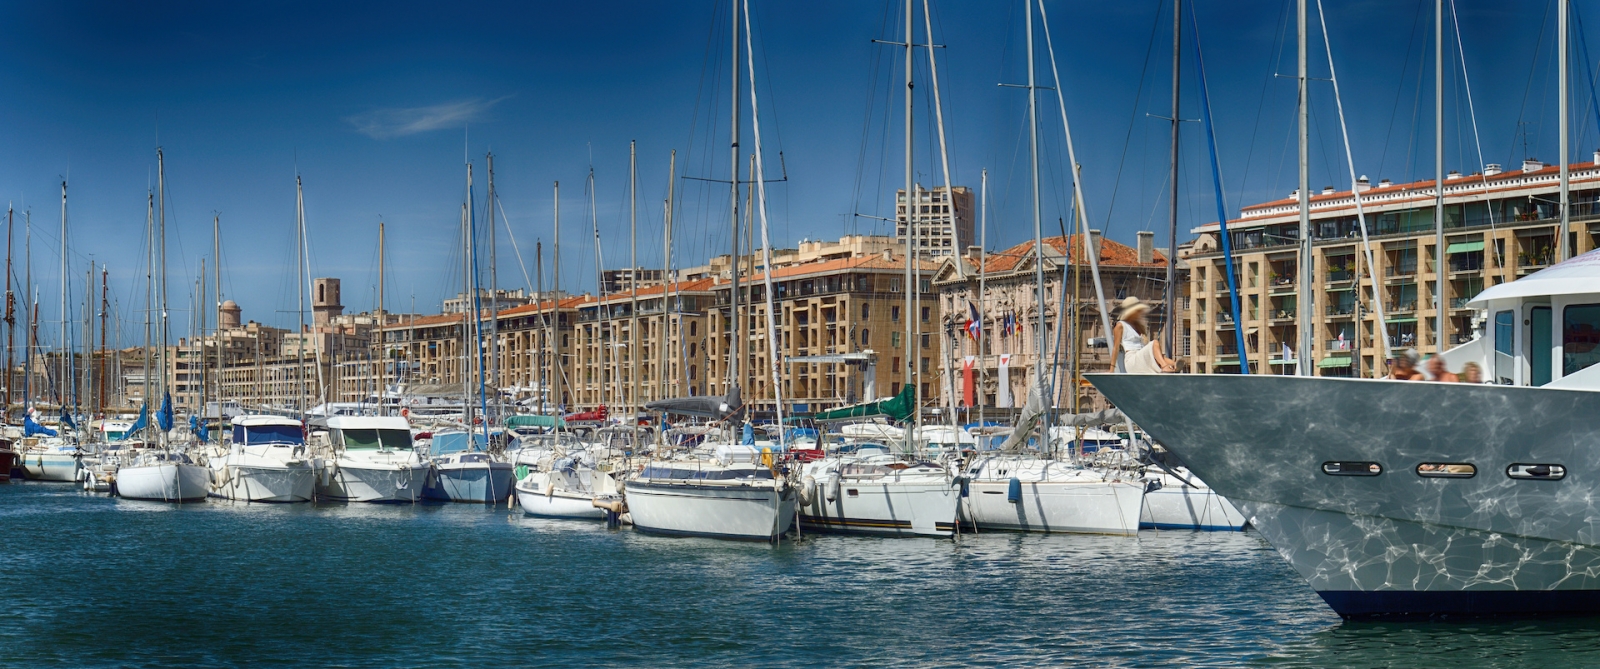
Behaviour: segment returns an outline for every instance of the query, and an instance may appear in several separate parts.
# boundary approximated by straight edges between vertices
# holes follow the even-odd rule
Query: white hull
[[[209,491],[210,473],[208,469],[199,465],[176,463],[161,463],[155,464],[126,466],[118,468],[116,475],[116,495],[127,499],[178,502],[199,501],[205,499]]]
[[[436,464],[424,494],[426,498],[439,501],[497,504],[507,500],[515,484],[512,463],[493,461],[443,464]]]
[[[1160,489],[1146,493],[1140,527],[1146,529],[1220,531],[1242,531],[1247,523],[1245,518],[1233,504],[1192,477],[1199,487],[1186,485],[1183,481],[1171,476],[1161,476],[1163,485]]]
[[[219,479],[215,484],[212,491],[213,496],[234,501],[281,503],[310,502],[314,496],[317,478],[317,472],[310,464],[296,467],[279,466],[227,465],[216,472]]]
[[[898,536],[911,535],[950,536],[954,534],[960,489],[956,482],[904,482],[892,481],[841,481],[834,499],[828,499],[831,487],[824,481],[816,482],[811,505],[802,506],[800,520],[803,530]]]
[[[593,505],[593,497],[565,491],[543,492],[532,490],[519,483],[516,489],[517,502],[527,515],[542,517],[603,520],[605,511]]]
[[[1103,534],[1132,536],[1137,534],[1144,497],[1143,482],[1110,481],[1022,482],[1020,502],[1008,502],[1009,481],[1005,480],[971,481],[964,513],[981,530]]]
[[[70,454],[35,451],[24,451],[21,455],[23,468],[27,479],[32,480],[55,482],[75,482],[79,480],[80,461],[78,457]]]
[[[316,479],[316,496],[320,500],[371,503],[411,503],[421,500],[428,476],[430,467],[425,463],[394,465],[356,463],[345,460],[324,468],[323,474]]]
[[[758,481],[750,485],[738,484],[719,485],[690,482],[677,483],[628,481],[625,492],[627,505],[634,527],[648,533],[754,540],[771,540],[790,530],[795,513],[795,501],[793,491],[776,487],[772,481]]]

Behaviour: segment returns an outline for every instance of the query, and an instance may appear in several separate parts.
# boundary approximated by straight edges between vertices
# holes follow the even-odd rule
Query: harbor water
[[[1600,620],[1421,623],[1343,623],[1335,616],[1255,533],[1143,532],[1136,538],[988,533],[950,540],[811,537],[777,546],[648,536],[591,523],[525,518],[519,511],[470,505],[256,505],[215,501],[181,506],[86,495],[65,484],[0,484],[0,666],[341,666],[345,667],[522,666],[759,666],[763,667],[940,666],[1572,666],[1600,664]]]

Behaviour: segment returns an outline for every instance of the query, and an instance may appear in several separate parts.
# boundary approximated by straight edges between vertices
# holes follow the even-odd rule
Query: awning
[[[1401,317],[1385,318],[1385,323],[1413,323],[1417,322],[1417,318],[1413,316],[1408,317]]]
[[[1338,368],[1349,367],[1352,362],[1351,356],[1328,356],[1320,360],[1318,364],[1318,368]]]
[[[552,428],[565,426],[565,422],[556,416],[534,415],[515,415],[505,419],[505,426],[509,428],[528,427],[545,427]]]
[[[1293,358],[1287,359],[1279,358],[1275,358],[1268,361],[1273,365],[1294,365],[1298,363],[1298,360]]]
[[[1447,246],[1447,253],[1451,254],[1467,252],[1482,252],[1486,246],[1482,240],[1473,242],[1464,242],[1452,243]]]

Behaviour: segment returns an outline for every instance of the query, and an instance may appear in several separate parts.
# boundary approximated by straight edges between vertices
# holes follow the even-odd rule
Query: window
[[[926,323],[930,321],[931,311],[930,307],[921,307],[921,321]]]
[[[891,332],[891,348],[900,348],[901,333],[897,331],[895,332]]]
[[[1382,467],[1376,462],[1344,461],[1342,462],[1326,462],[1322,464],[1322,470],[1324,474],[1336,476],[1376,476],[1382,473]]]
[[[1515,371],[1514,349],[1515,313],[1510,310],[1496,312],[1494,322],[1494,335],[1495,359],[1494,366],[1495,382],[1502,385],[1513,385]]]
[[[870,346],[870,330],[863,329],[861,333],[860,340],[862,346]]]
[[[1552,308],[1547,306],[1541,306],[1530,309],[1528,352],[1528,362],[1530,370],[1530,386],[1542,386],[1550,382],[1554,373],[1552,362],[1553,349]]]
[[[1507,474],[1509,478],[1523,480],[1561,480],[1565,475],[1565,466],[1554,464],[1513,464],[1507,467]]]
[[[921,347],[925,349],[930,347],[930,333],[925,333],[921,335]]]
[[[1600,304],[1569,305],[1563,309],[1563,331],[1562,335],[1563,357],[1563,375],[1570,375],[1600,362]]]
[[[893,306],[890,313],[891,321],[898,322],[900,321],[900,312],[901,308],[898,306]]]
[[[1424,463],[1418,465],[1416,469],[1418,476],[1429,478],[1471,478],[1476,474],[1475,465],[1464,463]]]
[[[697,336],[698,322],[691,322],[689,325],[689,337]]]
[[[921,373],[928,373],[930,370],[930,358],[926,357],[921,357]]]
[[[890,292],[901,292],[901,278],[897,277],[890,277]]]
[[[861,319],[865,320],[870,318],[870,303],[863,302],[860,309]]]

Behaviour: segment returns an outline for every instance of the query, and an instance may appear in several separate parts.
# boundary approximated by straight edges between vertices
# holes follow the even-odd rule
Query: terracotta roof
[[[1101,252],[1098,261],[1101,266],[1166,266],[1166,256],[1158,250],[1153,253],[1153,262],[1144,264],[1138,263],[1137,250],[1108,238],[1101,237]],[[1034,255],[1034,245],[1032,239],[1001,251],[987,254],[985,260],[986,270],[990,273],[1003,273],[1013,271],[1027,259]],[[1072,262],[1087,265],[1088,261],[1082,234],[1044,238],[1044,243],[1058,254],[1066,255],[1070,239],[1072,248]],[[980,267],[975,259],[963,256],[968,268],[975,271]]]
[[[637,296],[642,298],[654,296],[663,294],[669,290],[675,290],[681,293],[709,291],[717,282],[716,278],[703,278],[690,281],[680,281],[674,285],[670,283],[642,287],[637,290]],[[590,296],[589,301],[602,301],[608,303],[632,299],[633,295],[628,290],[616,293],[610,294],[598,300]]]
[[[459,313],[441,314],[402,319],[399,323],[385,326],[381,329],[408,329],[412,327],[422,327],[461,322],[464,315]]]
[[[594,296],[586,295],[570,296],[558,300],[545,300],[535,304],[531,303],[503,310],[497,313],[501,317],[518,315],[526,313],[533,313],[550,310],[553,305],[559,309],[570,309],[575,308],[585,303],[594,301]]]
[[[775,281],[810,275],[820,275],[838,273],[842,271],[856,269],[889,270],[903,271],[905,267],[905,255],[896,256],[886,259],[880,254],[868,255],[777,267],[772,274]],[[920,271],[929,272],[937,271],[939,265],[938,261],[920,261]],[[764,272],[745,277],[745,281],[764,282],[766,277]]]

